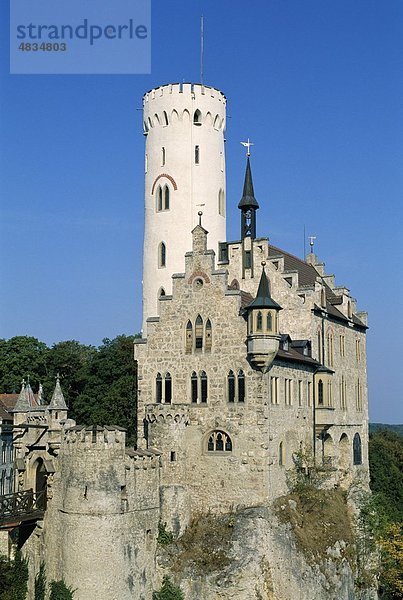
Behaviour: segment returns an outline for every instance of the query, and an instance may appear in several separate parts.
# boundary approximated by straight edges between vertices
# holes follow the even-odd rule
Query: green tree
[[[18,392],[21,386],[21,381],[22,377],[30,376],[30,381],[33,388],[37,388],[40,382],[43,382],[48,376],[46,360],[47,358],[48,348],[46,344],[33,337],[23,336],[16,336],[8,340],[0,339],[0,389],[2,393],[9,393]]]
[[[67,586],[63,580],[57,581],[52,581],[50,585],[50,593],[49,600],[73,600],[74,596],[74,592],[71,588]]]
[[[381,495],[383,499],[386,513],[391,521],[399,522],[403,521],[403,438],[396,433],[390,430],[382,430],[370,435],[369,444],[369,457],[371,484],[372,491]]]
[[[154,590],[152,600],[184,600],[184,596],[182,591],[181,591],[180,587],[175,586],[167,575],[164,575],[163,580],[162,586],[159,592]]]
[[[20,551],[17,551],[13,561],[9,561],[4,557],[0,558],[0,580],[1,584],[0,593],[0,600],[25,600],[27,594],[28,576],[28,562],[22,555]]]
[[[43,562],[41,562],[38,574],[36,575],[35,580],[34,600],[45,600],[46,594],[46,577],[45,566]]]

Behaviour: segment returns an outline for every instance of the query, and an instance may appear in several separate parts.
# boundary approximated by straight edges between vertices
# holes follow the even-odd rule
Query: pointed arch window
[[[362,463],[362,448],[361,439],[359,433],[354,434],[353,443],[353,464],[356,465],[361,465]]]
[[[207,403],[208,391],[208,382],[207,375],[205,371],[202,371],[200,376],[201,390],[201,402],[203,403]]]
[[[218,452],[220,453],[225,452],[232,452],[232,442],[230,436],[226,433],[222,431],[218,430],[214,431],[209,435],[207,445],[207,452]]]
[[[192,324],[190,320],[188,320],[186,327],[186,335],[185,350],[186,354],[190,354],[192,352],[193,342],[193,328]]]
[[[324,392],[323,381],[320,379],[318,383],[318,405],[323,406],[324,402]]]
[[[166,111],[163,111],[162,116],[162,122],[163,126],[167,126],[168,124],[168,119]]]
[[[201,351],[203,347],[203,320],[199,314],[195,322],[195,350],[197,351]]]
[[[168,371],[165,376],[165,399],[164,397],[165,402],[170,404],[172,401],[172,379],[170,374]]]
[[[207,319],[205,329],[206,336],[205,339],[205,351],[207,352],[211,352],[212,342],[212,328],[210,319]]]
[[[159,268],[163,268],[166,267],[166,246],[164,242],[159,243],[158,254],[158,264]]]
[[[200,126],[202,123],[202,115],[200,110],[198,109],[196,109],[195,113],[194,111],[193,121],[194,125],[196,125]]]
[[[268,332],[272,331],[272,315],[270,311],[268,311],[266,317],[266,328]]]
[[[159,289],[158,296],[159,299],[166,296],[166,295],[165,291],[163,287],[162,287]]]
[[[256,330],[258,331],[262,331],[263,325],[263,319],[262,314],[260,311],[257,313],[256,322]]]
[[[238,402],[242,402],[242,404],[245,400],[245,376],[243,370],[238,371]]]
[[[198,378],[196,372],[193,371],[191,377],[191,399],[192,403],[197,403],[198,399]]]
[[[228,402],[232,403],[235,402],[235,377],[234,372],[230,369],[227,380],[228,394]]]
[[[156,380],[156,402],[158,403],[162,403],[162,377],[160,373],[157,373]]]
[[[161,186],[159,186],[158,185],[156,194],[157,204],[157,211],[159,212],[163,210],[163,194]]]
[[[163,196],[164,204],[163,202],[164,208],[164,210],[169,210],[170,206],[170,191],[168,185],[165,185],[164,188],[164,192]]]

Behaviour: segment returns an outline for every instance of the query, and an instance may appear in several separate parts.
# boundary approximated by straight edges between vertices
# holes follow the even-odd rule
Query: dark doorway
[[[36,470],[35,487],[35,491],[37,508],[41,510],[46,510],[47,482],[47,474],[46,469],[44,463],[42,459],[38,459]]]

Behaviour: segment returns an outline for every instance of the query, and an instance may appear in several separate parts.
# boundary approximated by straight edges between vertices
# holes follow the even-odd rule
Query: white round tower
[[[209,231],[208,246],[218,252],[218,243],[226,240],[226,191],[224,133],[226,122],[226,98],[219,90],[197,84],[171,84],[156,88],[145,94],[143,99],[144,113],[144,133],[146,137],[145,162],[145,220],[143,266],[143,336],[146,337],[146,319],[158,315],[158,299],[160,294],[170,295],[172,290],[171,278],[173,273],[184,271],[184,256],[191,248],[191,232],[198,222],[198,211],[203,211],[203,227]]]

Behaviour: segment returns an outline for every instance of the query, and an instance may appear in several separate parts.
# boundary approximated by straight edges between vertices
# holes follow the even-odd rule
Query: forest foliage
[[[112,340],[105,338],[99,347],[82,344],[75,340],[59,342],[50,347],[33,337],[19,336],[0,341],[0,393],[16,393],[20,390],[22,378],[28,379],[35,394],[41,382],[43,386],[45,403],[49,403],[54,388],[56,373],[60,374],[62,390],[69,408],[69,417],[73,418],[80,424],[118,425],[127,428],[129,443],[135,442],[136,370],[133,354],[133,342],[136,336],[119,335]]]

